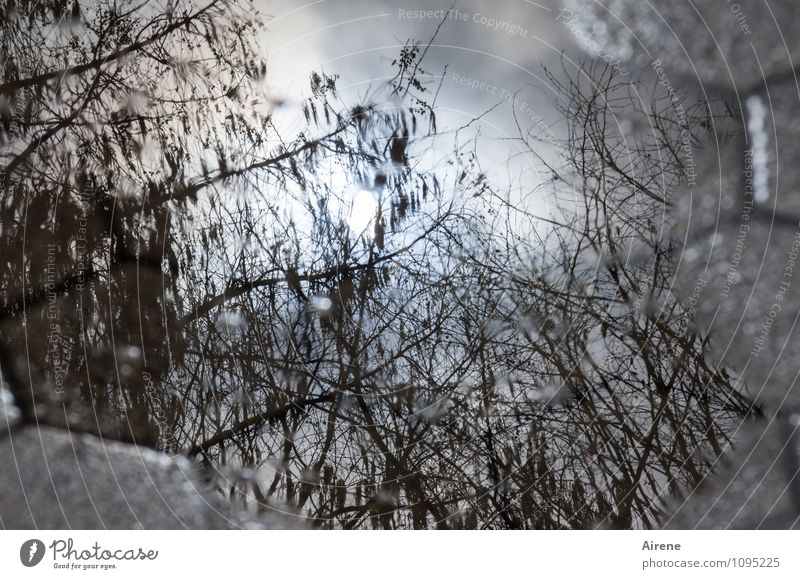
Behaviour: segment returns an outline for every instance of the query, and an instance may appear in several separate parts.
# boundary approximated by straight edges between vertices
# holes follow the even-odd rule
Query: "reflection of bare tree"
[[[288,260],[282,268],[293,276],[264,277],[237,287],[230,303],[242,334],[234,337],[211,315],[199,335],[207,342],[196,352],[194,376],[208,384],[184,431],[188,448],[220,465],[241,464],[247,477],[227,476],[222,487],[265,503],[288,504],[323,524],[350,528],[367,524],[380,527],[466,526],[560,528],[592,525],[651,526],[657,521],[659,500],[680,485],[697,485],[726,445],[731,424],[750,410],[725,372],[707,362],[705,338],[691,331],[687,313],[671,293],[671,244],[663,241],[663,210],[684,175],[683,162],[675,142],[685,127],[704,122],[707,109],[680,108],[668,97],[653,95],[644,111],[635,92],[643,86],[623,84],[608,70],[585,69],[573,84],[551,79],[560,91],[568,130],[562,166],[552,168],[557,192],[578,192],[576,216],[537,241],[489,226],[483,212],[450,206],[445,214],[428,203],[409,228],[420,233],[408,246],[394,246],[396,233],[362,244],[356,266],[341,267],[354,250],[348,231],[333,227],[334,219],[318,213],[309,245],[317,265],[309,269]],[[622,134],[612,121],[621,110],[638,113],[645,127],[634,136]],[[479,187],[482,178],[467,165],[455,187]],[[521,141],[535,153],[537,135],[521,134]],[[502,198],[487,200],[486,211],[504,206]],[[319,295],[331,302],[323,309],[314,304]],[[267,263],[281,263],[277,253]]]
[[[657,521],[659,499],[681,484],[697,485],[728,443],[729,426],[750,410],[725,372],[707,362],[705,338],[692,331],[684,309],[670,292],[672,244],[663,240],[663,212],[687,169],[678,144],[683,130],[701,126],[711,114],[657,95],[640,98],[645,84],[626,84],[609,70],[585,68],[571,82],[552,77],[567,125],[561,165],[549,167],[555,195],[574,194],[578,206],[536,237],[496,227],[498,212],[510,222],[525,214],[487,186],[474,153],[459,149],[431,170],[426,128],[436,126],[416,74],[420,50],[410,46],[399,60],[400,73],[385,91],[389,106],[342,104],[333,78],[313,74],[302,133],[290,139],[277,130],[275,103],[253,101],[265,67],[256,60],[255,22],[232,1],[174,2],[144,14],[108,1],[77,7],[50,50],[36,45],[54,16],[24,3],[5,25],[10,60],[0,85],[4,108],[3,255],[3,369],[23,401],[29,419],[109,433],[164,447],[168,438],[218,469],[220,491],[262,507],[288,506],[322,526],[561,528],[601,525],[650,527]],[[355,189],[365,189],[378,203],[364,232],[354,231],[343,218]],[[520,130],[520,143],[536,155],[539,136]],[[642,126],[618,127],[615,114],[624,110]]]
[[[401,149],[403,114],[366,109],[334,110],[329,100],[336,95],[334,78],[312,76],[307,128],[294,138],[284,138],[272,122],[276,104],[259,89],[266,73],[255,34],[261,26],[249,7],[225,0],[175,2],[74,2],[69,9],[60,2],[17,2],[4,5],[2,43],[5,60],[0,95],[3,166],[2,178],[3,284],[3,371],[15,387],[28,419],[92,430],[156,445],[162,429],[153,413],[173,418],[180,405],[163,387],[163,373],[183,361],[181,321],[194,294],[179,285],[181,270],[199,270],[208,259],[203,252],[232,238],[212,228],[194,245],[187,243],[198,215],[232,208],[227,201],[235,191],[262,189],[259,207],[277,214],[291,180],[301,192],[307,168],[333,151],[340,159],[372,164],[387,140],[376,135],[394,135],[392,151]],[[194,309],[193,316],[205,315],[215,304],[210,296],[216,280],[208,279],[198,291],[208,293],[205,309]],[[409,198],[401,176],[390,183],[400,205]]]

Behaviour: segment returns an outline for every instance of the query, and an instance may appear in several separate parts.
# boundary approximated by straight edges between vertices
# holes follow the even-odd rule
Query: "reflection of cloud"
[[[439,25],[441,13],[451,5],[450,0],[434,2],[398,0],[323,0],[300,7],[292,0],[263,0],[262,12],[273,15],[266,41],[270,55],[270,72],[273,85],[286,86],[287,81],[296,88],[305,87],[307,73],[312,69],[324,66],[328,71],[342,74],[344,85],[362,89],[374,79],[391,74],[390,61],[410,38],[425,42],[430,39]],[[574,50],[573,41],[556,22],[557,13],[555,0],[533,3],[524,1],[493,3],[472,0],[459,2],[440,32],[433,47],[426,56],[426,70],[432,74],[440,75],[445,64],[513,91],[534,80],[527,70],[539,72],[540,63],[557,63],[561,49]]]
[[[524,130],[535,130],[540,133],[555,120],[552,94],[542,73],[542,65],[559,70],[563,50],[568,55],[576,52],[574,39],[557,20],[560,6],[556,0],[533,2],[522,0],[498,3],[475,0],[464,0],[456,4],[427,53],[423,65],[428,81],[428,96],[437,92],[438,124],[440,131],[464,126],[477,116],[484,115],[471,129],[480,133],[486,146],[481,149],[481,164],[493,183],[503,188],[515,181],[531,188],[537,183],[541,166],[511,140],[518,135],[517,121]],[[261,12],[273,16],[264,44],[269,50],[269,85],[286,93],[278,95],[296,103],[307,90],[309,72],[315,69],[340,75],[339,87],[346,101],[357,98],[393,75],[392,61],[409,40],[429,42],[453,0],[323,0],[299,6],[292,0],[262,0]],[[461,85],[452,78],[476,79],[477,87]],[[439,143],[443,150],[451,150],[452,144]],[[536,205],[540,200],[526,199],[525,203]],[[495,90],[480,90],[481,83]]]

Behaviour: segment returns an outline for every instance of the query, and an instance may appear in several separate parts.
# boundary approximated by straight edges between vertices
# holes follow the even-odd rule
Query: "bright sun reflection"
[[[370,191],[361,189],[354,194],[348,217],[348,224],[351,230],[357,235],[361,235],[372,236],[374,232],[371,226],[377,214],[378,206],[378,202]]]

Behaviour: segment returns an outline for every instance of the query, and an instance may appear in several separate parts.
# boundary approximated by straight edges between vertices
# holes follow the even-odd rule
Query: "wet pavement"
[[[583,27],[604,53],[621,58],[630,68],[652,74],[655,60],[664,71],[661,78],[678,92],[703,96],[719,111],[720,98],[727,103],[729,114],[710,117],[706,138],[692,145],[691,157],[696,169],[696,182],[682,188],[672,211],[671,239],[682,247],[676,265],[676,286],[695,311],[695,327],[710,337],[717,363],[734,371],[740,385],[764,416],[739,424],[734,444],[699,488],[667,502],[664,525],[671,528],[800,528],[800,443],[796,432],[800,407],[797,355],[800,350],[800,219],[798,152],[800,128],[800,94],[794,68],[800,61],[800,5],[793,2],[689,2],[614,0],[603,2],[566,0],[575,24]],[[590,55],[598,49],[586,46]]]

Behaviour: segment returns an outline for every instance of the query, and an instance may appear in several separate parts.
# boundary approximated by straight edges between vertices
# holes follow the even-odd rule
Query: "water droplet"
[[[219,331],[232,333],[239,332],[243,332],[247,329],[248,325],[246,317],[241,312],[234,310],[227,310],[219,313],[215,325]]]
[[[127,345],[125,346],[121,346],[116,349],[116,358],[119,363],[127,364],[137,362],[141,359],[142,355],[141,349],[132,345]]]
[[[325,296],[316,296],[311,298],[308,305],[308,309],[311,311],[320,313],[324,314],[330,312],[333,306],[333,302],[329,297]]]
[[[429,424],[435,424],[445,416],[449,410],[450,404],[450,400],[447,398],[443,398],[430,402],[423,402],[418,404],[422,408],[416,413],[416,417],[422,422]]]

